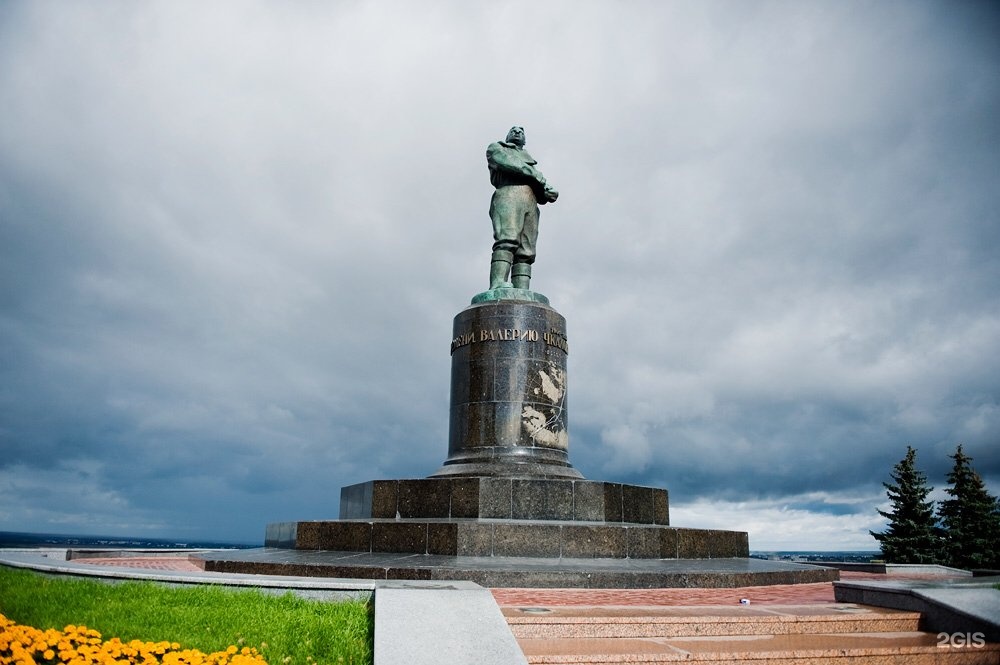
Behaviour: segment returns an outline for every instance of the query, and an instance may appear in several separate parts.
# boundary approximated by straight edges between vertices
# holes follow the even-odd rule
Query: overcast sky
[[[995,6],[967,2],[570,2],[3,2],[0,6],[0,529],[261,542],[267,522],[338,517],[339,487],[367,480],[429,476],[446,458],[452,318],[487,286],[492,237],[485,147],[517,123],[560,200],[543,208],[533,284],[568,319],[570,460],[588,478],[668,487],[673,525],[749,530],[751,549],[878,549],[868,530],[882,528],[883,482],[911,444],[938,497],[958,442],[995,495],[1000,492],[1000,27]]]

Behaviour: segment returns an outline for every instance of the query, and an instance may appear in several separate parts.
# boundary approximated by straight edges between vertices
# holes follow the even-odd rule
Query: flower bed
[[[255,648],[230,646],[226,650],[207,654],[196,650],[182,649],[178,643],[130,641],[126,643],[115,637],[105,641],[99,632],[82,626],[68,625],[61,631],[51,629],[43,631],[29,626],[19,625],[0,613],[0,665],[40,665],[52,663],[67,663],[73,665],[155,665],[267,665]]]

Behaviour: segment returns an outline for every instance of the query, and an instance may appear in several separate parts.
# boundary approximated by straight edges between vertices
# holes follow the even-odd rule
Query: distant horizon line
[[[55,538],[67,540],[107,540],[140,541],[177,544],[185,542],[254,546],[259,543],[242,540],[203,538],[199,537],[181,538],[176,538],[157,536],[135,535],[124,535],[100,533],[72,533],[41,531],[8,531],[0,530],[0,542],[8,537],[47,538]]]

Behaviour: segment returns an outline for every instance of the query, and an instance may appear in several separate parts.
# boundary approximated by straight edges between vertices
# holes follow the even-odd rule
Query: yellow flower
[[[231,645],[226,650],[207,655],[195,650],[181,650],[179,643],[130,641],[126,644],[116,637],[103,642],[98,631],[75,625],[67,625],[62,632],[53,630],[41,631],[29,626],[20,626],[0,613],[0,665],[37,665],[34,655],[39,654],[46,661],[53,661],[58,653],[59,662],[71,665],[205,665],[213,663],[220,665],[267,665],[256,649]]]

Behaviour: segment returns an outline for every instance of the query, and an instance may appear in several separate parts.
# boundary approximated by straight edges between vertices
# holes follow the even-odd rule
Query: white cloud
[[[756,500],[736,502],[716,501],[698,501],[671,506],[671,525],[680,527],[709,528],[748,532],[751,551],[875,551],[880,548],[868,531],[883,531],[886,522],[871,507],[878,497],[870,494],[855,495],[814,492],[801,495],[790,495],[777,500]],[[843,508],[847,511],[840,514],[824,512],[824,507]],[[809,504],[814,509],[798,508],[797,504]]]

